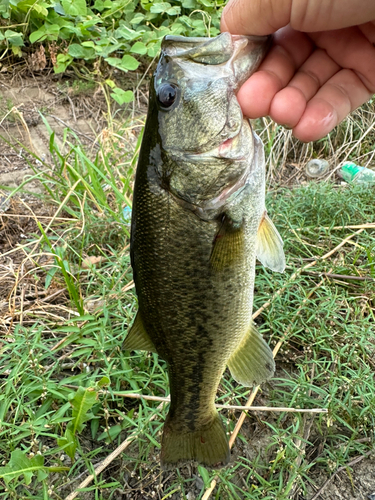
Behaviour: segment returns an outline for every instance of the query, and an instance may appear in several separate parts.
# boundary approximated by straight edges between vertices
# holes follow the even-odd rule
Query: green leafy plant
[[[72,460],[74,460],[76,450],[79,445],[77,434],[83,430],[84,423],[92,418],[89,412],[98,398],[97,389],[91,387],[87,388],[79,387],[76,393],[72,395],[69,401],[72,407],[72,418],[66,427],[65,432],[63,437],[57,440],[57,444],[65,451]]]
[[[0,50],[10,50],[15,56],[22,57],[24,48],[30,47],[36,51],[42,43],[50,55],[55,73],[64,73],[71,64],[77,64],[78,69],[87,74],[87,63],[99,62],[92,74],[95,79],[100,73],[99,67],[103,61],[111,68],[125,73],[137,70],[141,62],[153,59],[159,52],[162,39],[165,35],[204,36],[216,36],[220,31],[220,14],[226,0],[174,0],[167,2],[156,0],[62,0],[58,3],[54,0],[40,0],[33,2],[29,0],[10,0],[0,5],[0,18],[11,24],[12,28],[6,29],[0,25]],[[121,105],[133,100],[132,89],[123,89],[116,85],[112,89],[111,97]]]
[[[48,473],[55,472],[59,472],[69,470],[67,467],[60,467],[54,466],[46,467],[44,464],[44,457],[41,455],[36,455],[29,458],[24,451],[17,449],[11,453],[11,457],[9,463],[4,467],[0,467],[0,478],[3,478],[7,484],[14,479],[18,479],[23,476],[26,485],[30,484],[33,476],[36,475],[39,482],[42,482],[48,475]]]

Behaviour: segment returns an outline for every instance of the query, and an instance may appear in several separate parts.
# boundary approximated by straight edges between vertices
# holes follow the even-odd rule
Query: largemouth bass
[[[142,349],[157,352],[168,364],[171,401],[162,436],[161,461],[163,467],[169,468],[191,460],[210,467],[225,465],[231,459],[225,429],[214,405],[217,388],[227,364],[234,379],[247,387],[270,378],[275,368],[271,350],[252,324],[252,310],[256,255],[265,266],[283,272],[285,264],[282,240],[265,211],[265,166],[263,148],[260,140],[252,131],[249,121],[243,118],[236,96],[238,88],[257,68],[268,48],[268,37],[243,37],[224,33],[215,38],[189,38],[168,36],[163,40],[161,56],[151,83],[148,113],[135,181],[131,233],[131,257],[139,308],[135,321],[123,345],[127,349]]]

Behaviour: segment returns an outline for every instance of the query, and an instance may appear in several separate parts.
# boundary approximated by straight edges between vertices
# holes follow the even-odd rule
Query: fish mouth
[[[218,146],[206,152],[194,153],[189,153],[184,155],[186,160],[194,162],[207,161],[207,159],[211,159],[215,158],[236,161],[241,161],[246,160],[251,152],[253,144],[253,140],[250,126],[247,120],[244,120],[240,129],[235,135],[226,139]]]

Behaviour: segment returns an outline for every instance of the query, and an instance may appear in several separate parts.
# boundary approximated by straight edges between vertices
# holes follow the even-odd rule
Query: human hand
[[[375,0],[231,0],[224,9],[220,28],[233,34],[260,35],[275,33],[272,47],[256,73],[240,88],[237,98],[244,113],[250,119],[268,115],[276,122],[292,129],[295,136],[305,142],[319,139],[326,135],[352,111],[368,100],[375,92]]]

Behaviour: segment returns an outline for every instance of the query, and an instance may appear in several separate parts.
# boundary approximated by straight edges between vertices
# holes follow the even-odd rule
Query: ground
[[[63,142],[64,128],[69,127],[89,149],[95,151],[96,140],[109,124],[105,121],[106,103],[99,89],[85,88],[80,84],[67,81],[33,77],[11,80],[2,76],[0,83],[0,122],[2,139],[0,143],[0,187],[14,188],[21,185],[27,176],[35,176],[43,166],[36,156],[43,160],[49,158],[49,135],[44,118],[55,133],[59,144]],[[295,498],[302,500],[311,500],[318,498],[325,500],[375,500],[375,458],[370,455],[351,465],[351,471],[343,466],[333,477],[321,472],[312,471],[310,478],[315,484],[307,496],[302,496],[296,489],[293,493]],[[0,218],[2,226],[0,234],[0,250],[2,254],[10,251],[21,241],[37,230],[36,224],[31,216],[20,217],[27,205],[40,217],[50,217],[55,207],[43,204],[36,196],[42,193],[41,184],[36,180],[26,186],[27,193],[21,192],[7,201],[7,190],[0,191]],[[234,448],[234,455],[244,454],[251,460],[262,448],[267,446],[268,430],[264,426],[259,429],[256,418],[251,418],[243,428],[243,435],[249,435],[249,443],[245,445],[240,441]],[[9,255],[2,265],[0,276],[4,280],[0,288],[0,307],[3,329],[9,326],[10,316],[7,306],[12,287],[9,271],[20,263],[20,254],[16,252]],[[65,304],[68,298],[66,291],[55,289],[44,295],[36,297],[30,287],[23,297],[26,310],[31,310],[34,304],[41,301],[57,306]],[[292,162],[284,166],[283,173],[285,184],[307,182],[302,164]],[[202,488],[201,479],[197,476],[192,486],[190,498],[196,498]],[[141,110],[135,110],[141,114],[145,112],[145,100],[141,97]],[[167,498],[180,498],[177,493]],[[130,142],[135,146],[136,136]],[[117,498],[132,498],[119,495]],[[23,323],[27,324],[26,314]],[[259,397],[258,404],[263,403]]]

